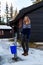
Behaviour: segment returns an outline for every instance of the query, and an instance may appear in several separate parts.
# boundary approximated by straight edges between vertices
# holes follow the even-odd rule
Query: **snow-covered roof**
[[[10,26],[4,25],[0,25],[0,29],[12,29]]]

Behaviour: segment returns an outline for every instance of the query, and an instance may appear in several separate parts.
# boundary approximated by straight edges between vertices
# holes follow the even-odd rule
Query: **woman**
[[[22,46],[24,53],[21,55],[27,56],[28,54],[29,45],[28,45],[30,34],[31,28],[31,24],[30,20],[28,16],[25,16],[23,20],[22,33]]]

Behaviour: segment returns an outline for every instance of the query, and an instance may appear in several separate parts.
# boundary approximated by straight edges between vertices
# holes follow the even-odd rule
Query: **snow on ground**
[[[3,40],[5,39],[2,40],[1,38],[0,43],[0,65],[43,65],[43,50],[41,50],[30,48],[29,51],[29,55],[27,56],[22,56],[22,52],[23,52],[22,48],[18,47],[17,51],[18,57],[20,57],[22,60],[16,62],[12,60],[13,55],[11,53],[10,48],[10,44],[11,46],[13,42],[9,42],[8,40]]]
[[[43,45],[43,42],[35,42],[35,44],[38,44]]]

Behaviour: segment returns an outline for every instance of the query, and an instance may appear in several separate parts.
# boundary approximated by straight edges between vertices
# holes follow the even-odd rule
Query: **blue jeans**
[[[22,34],[22,47],[24,52],[28,52],[29,48],[29,44],[27,43],[29,43],[30,33],[30,29],[28,32],[24,33],[26,30],[24,31],[23,29],[24,32]]]

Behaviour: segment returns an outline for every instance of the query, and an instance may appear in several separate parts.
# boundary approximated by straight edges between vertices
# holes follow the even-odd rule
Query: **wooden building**
[[[27,17],[28,15],[31,21],[31,36],[30,41],[35,42],[43,42],[43,1],[41,2],[40,2],[36,4],[30,6],[26,8],[24,8],[21,10],[20,11],[20,12],[15,19],[16,20],[12,20],[14,21],[9,24],[16,26],[15,25],[17,26],[19,22],[19,21],[22,17],[23,20],[23,17],[27,15]],[[18,27],[15,28],[18,29]]]
[[[12,38],[12,28],[10,26],[4,25],[0,25],[0,38]]]

